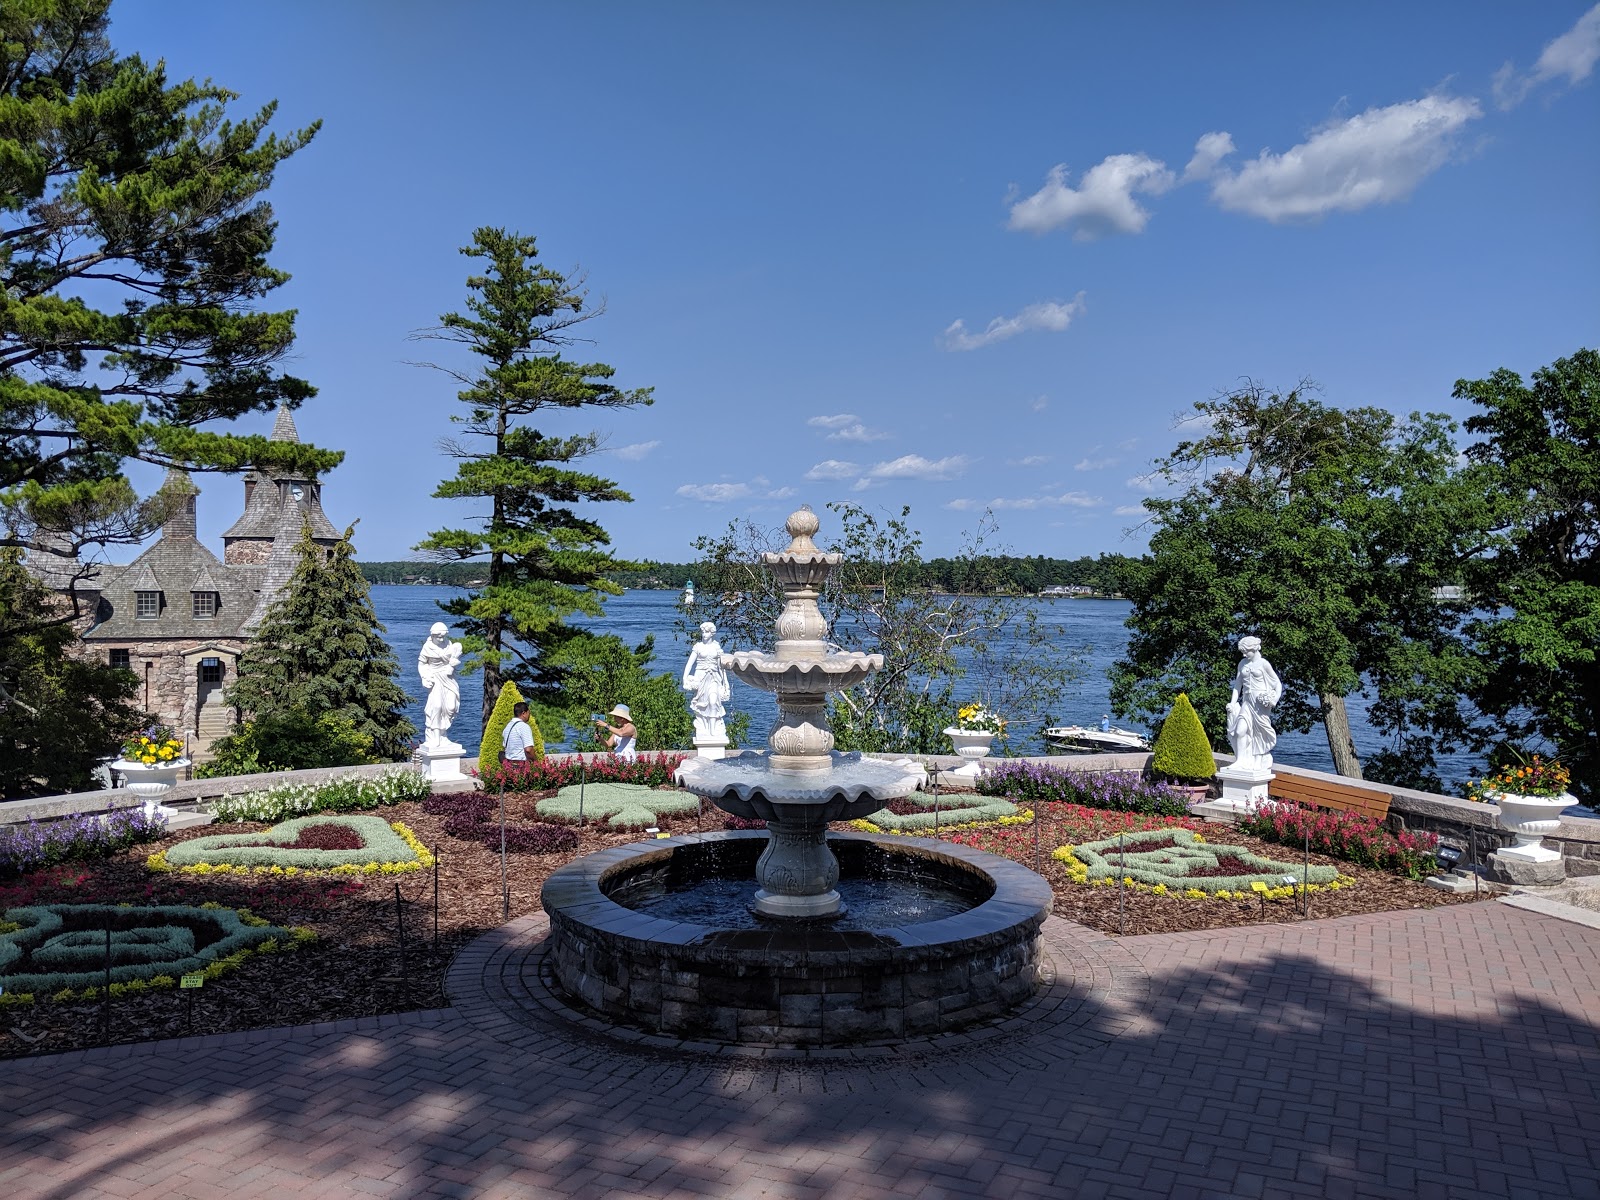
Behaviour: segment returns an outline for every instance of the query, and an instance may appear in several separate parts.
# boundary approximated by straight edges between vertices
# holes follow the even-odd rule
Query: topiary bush
[[[515,704],[525,701],[514,681],[507,680],[503,683],[495,704],[484,729],[479,755],[479,772],[481,777],[498,772],[501,766],[501,753],[505,727],[513,720]],[[545,744],[539,725],[530,712],[527,719],[532,734],[531,761],[545,759]]]
[[[1161,727],[1153,746],[1151,770],[1156,779],[1186,784],[1207,783],[1216,776],[1216,765],[1212,749],[1199,717],[1185,693],[1179,693]]]

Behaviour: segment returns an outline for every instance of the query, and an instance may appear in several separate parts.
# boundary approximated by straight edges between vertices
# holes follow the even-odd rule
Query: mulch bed
[[[187,831],[102,861],[72,864],[0,884],[0,910],[31,903],[216,903],[247,908],[275,924],[312,927],[319,940],[292,954],[257,958],[197,991],[154,991],[109,1002],[38,1003],[28,1008],[0,1008],[0,1060],[107,1044],[264,1028],[447,1006],[442,977],[456,951],[504,919],[538,911],[541,886],[550,873],[576,856],[639,840],[642,835],[590,825],[577,830],[579,846],[569,853],[509,855],[509,904],[503,907],[499,855],[479,842],[451,837],[444,831],[449,816],[428,814],[415,802],[374,810],[387,820],[405,822],[438,856],[439,905],[435,943],[434,871],[368,877],[304,876],[293,879],[151,873],[144,861],[155,850],[219,831],[215,826]],[[1137,935],[1302,920],[1296,902],[1190,900],[1073,884],[1048,852],[1058,843],[1114,835],[1120,817],[1055,819],[1054,805],[1041,804],[1039,869],[1056,890],[1056,915],[1111,934]],[[1311,918],[1470,902],[1474,896],[1454,896],[1387,873],[1312,854],[1311,863],[1335,865],[1360,886],[1312,895]],[[1035,867],[1034,831],[1028,826],[942,832]],[[744,825],[707,805],[703,817],[661,818],[662,831],[677,834]],[[1300,862],[1299,852],[1211,826],[1205,835],[1281,861]],[[508,821],[539,823],[534,805],[544,794],[507,796]],[[405,932],[404,962],[397,934],[396,885]],[[252,824],[227,826],[228,832],[269,828]]]

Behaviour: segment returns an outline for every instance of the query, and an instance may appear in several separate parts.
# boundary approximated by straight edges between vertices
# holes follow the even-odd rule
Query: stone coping
[[[767,833],[758,830],[694,834],[609,848],[581,857],[551,873],[541,892],[542,906],[553,918],[568,915],[587,927],[645,950],[650,944],[715,946],[722,956],[758,968],[789,951],[811,958],[836,954],[857,965],[876,956],[935,953],[937,947],[1000,936],[1031,916],[1041,920],[1050,914],[1055,899],[1047,881],[1019,864],[974,848],[930,839],[830,832],[829,841],[863,842],[904,854],[936,858],[991,880],[996,891],[989,899],[964,912],[937,920],[873,931],[836,931],[829,929],[720,930],[709,926],[667,920],[624,907],[606,895],[602,885],[611,877],[670,857],[678,848],[738,840],[766,839]]]

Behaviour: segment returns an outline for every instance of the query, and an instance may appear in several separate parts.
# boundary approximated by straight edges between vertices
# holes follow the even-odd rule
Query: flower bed
[[[432,856],[406,825],[364,815],[339,815],[295,818],[262,832],[215,835],[185,841],[149,857],[148,866],[157,871],[176,869],[201,874],[227,871],[284,874],[318,871],[342,873],[389,874],[419,870],[433,865]]]
[[[1095,808],[1180,817],[1188,816],[1187,796],[1165,785],[1151,782],[1133,772],[1083,772],[1051,765],[1017,760],[1005,760],[988,765],[978,782],[978,791],[984,795],[1006,796],[1019,801],[1048,801],[1069,803]]]
[[[938,799],[936,812],[935,796],[925,793],[912,794],[851,824],[852,828],[865,832],[913,833],[1016,819],[1020,816],[1017,804],[1001,798],[984,798],[968,793],[948,793]]]
[[[1255,854],[1242,846],[1208,843],[1199,835],[1187,829],[1152,829],[1074,846],[1061,846],[1051,856],[1065,864],[1074,883],[1125,882],[1143,884],[1162,896],[1178,890],[1229,898],[1235,893],[1248,893],[1261,883],[1270,894],[1282,889],[1292,894],[1294,887],[1285,883],[1285,877],[1291,875],[1316,885],[1331,885],[1339,883],[1338,869],[1322,865],[1302,869]]]
[[[166,817],[160,813],[148,814],[140,807],[48,823],[32,821],[16,825],[0,826],[0,879],[14,878],[25,873],[67,862],[104,858],[131,845],[160,839],[165,833]]]
[[[352,812],[419,799],[430,794],[431,785],[424,775],[410,768],[397,767],[375,777],[343,776],[318,785],[292,784],[236,795],[226,795],[213,802],[211,809],[218,823],[254,821],[273,822],[287,818],[321,812]]]
[[[598,781],[654,788],[672,784],[678,768],[688,756],[680,753],[658,753],[627,760],[608,754],[576,755],[560,760],[546,759],[525,763],[503,763],[482,771],[480,776],[485,791],[499,790],[502,785],[509,791],[553,791],[586,782],[591,786]]]
[[[28,1004],[31,997],[46,996],[54,1000],[96,999],[109,979],[111,994],[174,986],[176,976],[200,972],[212,979],[242,963],[249,954],[274,952],[308,940],[309,934],[270,924],[248,912],[219,906],[139,906],[96,904],[59,904],[12,908],[5,912],[7,932],[0,933],[0,981],[11,1004]],[[110,963],[107,969],[108,930]]]
[[[1326,812],[1291,802],[1272,802],[1261,805],[1256,811],[1241,818],[1237,828],[1265,840],[1292,845],[1305,845],[1309,837],[1309,849],[1370,867],[1396,871],[1413,880],[1424,878],[1434,869],[1438,840],[1432,833],[1392,833],[1375,820],[1348,812]]]
[[[498,805],[493,797],[482,793],[458,793],[432,796],[422,803],[425,812],[446,817],[442,831],[450,837],[478,843],[498,853],[502,839]],[[508,819],[504,831],[504,842],[507,852],[545,854],[571,851],[579,845],[577,830],[565,826],[542,823],[524,823]]]
[[[568,822],[587,821],[594,822],[604,818],[607,825],[615,829],[642,828],[659,824],[662,817],[699,812],[700,799],[692,793],[664,790],[627,783],[602,780],[598,781],[591,777],[585,784],[572,784],[562,788],[556,795],[537,801],[536,810],[541,817]]]

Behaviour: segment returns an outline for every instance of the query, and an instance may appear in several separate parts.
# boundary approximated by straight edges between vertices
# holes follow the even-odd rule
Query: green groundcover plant
[[[384,867],[408,866],[414,869],[424,866],[424,853],[397,827],[379,817],[353,814],[294,818],[261,832],[214,835],[185,841],[166,849],[161,857],[167,867],[178,868],[225,865],[234,868],[294,868],[305,871],[367,868],[372,863]]]
[[[968,793],[948,793],[938,798],[926,793],[914,793],[901,802],[900,807],[914,808],[918,811],[896,813],[885,807],[852,824],[866,832],[880,831],[907,833],[992,822],[1018,817],[1019,810],[1017,805],[1005,799],[984,797]]]
[[[0,932],[0,983],[8,997],[47,995],[54,999],[95,999],[108,981],[106,945],[110,930],[109,982],[114,995],[154,987],[171,987],[178,976],[200,972],[213,979],[254,953],[271,953],[300,944],[312,934],[273,925],[247,912],[216,906],[140,906],[97,904],[60,904],[11,908],[4,915],[6,932]]]
[[[555,796],[540,800],[535,808],[539,816],[553,820],[575,822],[581,817],[588,822],[603,819],[613,828],[640,828],[659,824],[659,817],[691,814],[699,811],[700,799],[692,793],[649,788],[636,785],[602,780],[564,787]]]
[[[1171,890],[1194,889],[1210,893],[1249,890],[1257,882],[1274,889],[1284,884],[1286,875],[1320,885],[1338,881],[1338,869],[1326,866],[1299,867],[1265,858],[1241,846],[1207,843],[1188,829],[1170,828],[1131,833],[1067,848],[1081,868],[1075,868],[1067,856],[1059,856],[1079,882],[1125,879],[1151,886],[1164,885]]]

